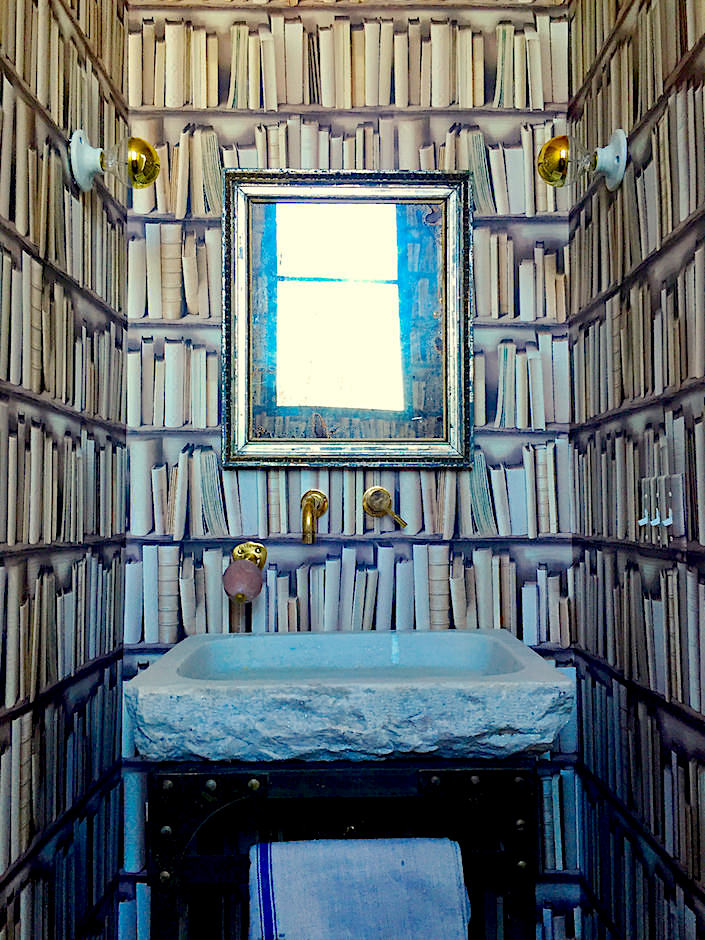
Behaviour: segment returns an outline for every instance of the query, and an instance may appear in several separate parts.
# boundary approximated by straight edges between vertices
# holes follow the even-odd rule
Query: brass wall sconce
[[[612,192],[622,183],[627,161],[627,138],[623,129],[616,129],[607,146],[589,151],[574,137],[566,135],[555,137],[545,143],[539,153],[537,160],[537,169],[540,176],[549,186],[560,187],[573,183],[585,172],[604,175],[606,188]]]
[[[136,137],[126,137],[113,147],[107,150],[91,146],[83,130],[74,131],[69,146],[71,169],[74,179],[81,190],[85,192],[91,190],[96,174],[101,173],[111,173],[127,185],[136,189],[145,188],[153,183],[159,174],[160,168],[159,158],[153,146],[144,139]]]

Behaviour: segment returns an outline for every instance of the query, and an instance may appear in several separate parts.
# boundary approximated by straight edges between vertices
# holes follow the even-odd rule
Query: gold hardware
[[[310,489],[301,497],[302,519],[302,542],[305,544],[313,544],[315,540],[316,530],[316,520],[326,512],[328,507],[328,500],[326,496],[322,491],[315,489]]]
[[[623,178],[628,157],[627,138],[623,129],[616,129],[606,146],[589,151],[575,137],[564,135],[555,137],[544,143],[538,155],[536,165],[539,176],[549,185],[559,187],[573,183],[585,172],[604,174],[606,188],[612,192],[619,186]]]
[[[565,134],[551,139],[543,144],[537,159],[537,169],[540,176],[547,184],[557,187],[561,187],[565,184],[568,174],[569,162],[572,156],[569,138]]]
[[[382,517],[388,514],[392,517],[396,524],[403,528],[408,524],[392,510],[392,497],[390,493],[386,488],[379,486],[373,486],[365,491],[363,495],[363,508],[370,515],[374,517]]]
[[[243,559],[252,562],[261,570],[265,567],[267,556],[267,549],[260,543],[250,541],[238,544],[232,551],[232,556],[233,560]]]

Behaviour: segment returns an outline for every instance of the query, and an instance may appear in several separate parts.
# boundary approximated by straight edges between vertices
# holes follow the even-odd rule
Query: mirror
[[[463,173],[248,171],[226,170],[224,221],[223,464],[229,466],[299,464],[353,466],[468,466],[471,452],[471,305],[469,177]]]

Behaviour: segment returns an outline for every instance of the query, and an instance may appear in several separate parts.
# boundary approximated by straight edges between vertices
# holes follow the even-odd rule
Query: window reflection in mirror
[[[444,433],[444,329],[443,204],[426,202],[290,201],[274,203],[263,201],[252,204],[252,284],[252,374],[254,390],[251,419],[257,435],[289,439],[324,437],[337,439],[436,438]]]
[[[276,205],[277,282],[276,291],[276,371],[274,377],[277,407],[310,407],[318,410],[339,409],[404,411],[404,398],[397,251],[396,210],[394,204],[318,203],[293,202]],[[360,364],[377,376],[374,383],[360,382]]]

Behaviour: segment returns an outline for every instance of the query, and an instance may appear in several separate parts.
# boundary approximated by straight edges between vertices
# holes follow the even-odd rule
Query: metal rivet
[[[162,836],[169,837],[172,835],[172,830],[170,826],[166,825],[165,825],[160,829],[160,833]]]
[[[476,786],[480,784],[480,780],[479,776],[475,775],[472,775],[470,779],[470,783],[474,786]]]
[[[214,792],[217,787],[216,781],[213,779],[208,779],[205,784],[205,789],[210,792]]]
[[[518,776],[514,778],[514,783],[520,785],[525,783],[525,779],[520,776]]]
[[[166,884],[170,881],[171,877],[171,873],[165,870],[159,873],[159,880],[161,884]]]
[[[440,785],[441,781],[440,777],[436,775],[435,775],[430,778],[430,783],[431,785],[436,787]]]
[[[515,823],[516,829],[520,831],[524,829],[526,825],[526,821],[522,819],[518,819]]]
[[[165,779],[162,783],[162,789],[166,791],[171,790],[173,787],[173,781],[170,779]]]
[[[528,867],[528,863],[527,862],[523,860],[519,860],[517,863],[517,868],[521,869],[522,870],[526,869]]]
[[[248,781],[247,785],[250,790],[255,791],[259,790],[261,785],[259,780],[255,778],[252,778]]]

